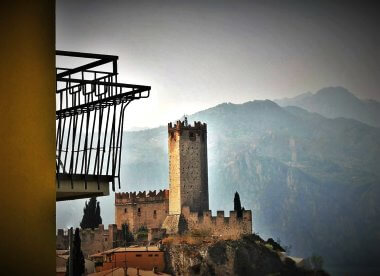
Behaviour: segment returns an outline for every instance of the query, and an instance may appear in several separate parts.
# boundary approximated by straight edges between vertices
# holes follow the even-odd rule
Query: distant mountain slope
[[[295,97],[276,100],[274,101],[281,106],[297,106],[312,112],[318,113],[328,118],[340,118],[338,117],[351,118],[363,122],[372,126],[380,127],[380,103],[374,100],[361,100],[344,88],[340,87],[326,87],[313,94],[309,92]]]
[[[207,122],[208,128],[209,193],[212,211],[233,209],[233,192],[239,191],[243,207],[253,210],[253,230],[266,238],[271,237],[280,238],[284,244],[292,246],[291,254],[298,256],[309,256],[313,253],[323,255],[327,263],[349,265],[377,264],[377,252],[380,245],[380,160],[380,128],[375,128],[351,119],[328,119],[318,114],[309,112],[299,107],[281,107],[272,101],[255,101],[242,104],[222,104],[189,116],[189,122],[198,121]],[[148,190],[168,188],[168,167],[167,126],[135,132],[125,132],[121,173],[123,190]],[[101,204],[103,215],[113,213],[113,199],[109,197]],[[68,208],[61,206],[57,212],[63,214]]]
[[[328,119],[322,116],[297,107],[281,107],[270,101],[255,101],[242,104],[223,104],[197,113],[189,117],[189,122],[200,120],[208,124],[209,178],[210,206],[214,211],[218,209],[231,210],[233,194],[236,190],[240,192],[243,206],[253,210],[254,230],[266,237],[279,237],[286,244],[292,245],[294,255],[306,256],[316,252],[325,256],[327,262],[359,264],[366,262],[374,262],[376,246],[380,246],[380,223],[377,218],[380,214],[380,130],[351,119]],[[126,134],[124,161],[122,175],[131,190],[154,189],[168,187],[167,127]]]

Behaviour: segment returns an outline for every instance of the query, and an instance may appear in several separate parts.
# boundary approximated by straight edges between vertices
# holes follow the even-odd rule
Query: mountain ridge
[[[295,253],[304,256],[316,251],[337,263],[355,262],[352,257],[340,256],[341,251],[334,250],[334,247],[342,247],[352,255],[359,249],[333,240],[327,237],[343,232],[347,240],[354,239],[356,232],[371,232],[370,238],[375,234],[368,229],[374,226],[364,221],[375,221],[374,215],[366,212],[367,208],[374,208],[379,215],[374,198],[379,199],[378,195],[367,191],[377,191],[379,176],[378,154],[380,154],[380,133],[378,129],[353,119],[338,118],[328,119],[319,114],[309,112],[303,109],[291,107],[281,107],[271,101],[253,101],[241,104],[224,103],[188,116],[188,122],[200,121],[208,123],[209,177],[210,207],[214,210],[221,209],[226,211],[232,209],[232,201],[225,200],[237,190],[241,192],[242,204],[248,209],[253,209],[254,229],[264,235],[281,238],[286,243],[292,245]],[[153,171],[167,171],[167,132],[165,126],[155,129],[161,143],[156,143],[150,152],[156,152],[161,146],[163,165]],[[146,182],[152,183],[156,180],[168,187],[167,173],[159,177],[158,173]],[[143,133],[134,143],[134,137],[130,137],[129,146],[133,148],[142,142]],[[342,226],[336,226],[333,220],[341,216],[343,220]],[[355,257],[357,262],[369,261],[365,253],[362,257]],[[308,225],[304,230],[299,230],[300,219]],[[130,170],[127,174],[136,181],[142,176],[131,177],[135,173]],[[367,201],[370,197],[374,206],[369,207]],[[356,227],[355,223],[363,226],[362,231]],[[374,248],[369,245],[368,252],[374,252]],[[327,226],[336,227],[331,233]],[[370,152],[367,156],[363,156],[362,152]],[[325,239],[334,245],[326,245]],[[144,186],[145,190],[154,186]],[[360,200],[354,200],[359,194]],[[354,214],[351,219],[348,213]],[[352,229],[352,234],[346,229]],[[380,228],[377,223],[375,229]]]
[[[338,86],[336,87],[326,87],[314,93],[309,92],[290,98],[278,99],[274,101],[281,106],[297,106],[312,112],[318,113],[328,118],[339,118],[339,117],[355,119],[375,127],[380,127],[380,102],[368,99],[366,100],[362,100],[358,98],[352,93],[343,87]]]
[[[326,261],[335,264],[377,264],[376,253],[380,240],[376,234],[380,229],[380,224],[377,219],[380,213],[380,187],[379,183],[380,129],[353,119],[340,118],[330,119],[316,113],[312,113],[299,107],[282,107],[272,101],[265,101],[252,101],[241,104],[224,103],[189,116],[187,121],[202,121],[208,124],[208,146],[210,206],[214,213],[217,209],[228,211],[233,208],[233,192],[238,191],[241,196],[242,205],[247,209],[253,209],[253,229],[265,237],[279,238],[287,245],[292,245],[292,254],[306,257],[314,253],[322,255]],[[166,125],[152,129],[125,133],[121,173],[122,173],[123,191],[149,190],[168,188],[168,169],[167,132]],[[111,206],[111,210],[101,209],[107,214],[113,214],[113,200],[105,197],[104,202]]]

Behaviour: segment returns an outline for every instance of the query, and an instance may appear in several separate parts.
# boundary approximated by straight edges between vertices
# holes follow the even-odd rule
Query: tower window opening
[[[124,213],[127,213],[127,208],[125,208],[124,211]]]

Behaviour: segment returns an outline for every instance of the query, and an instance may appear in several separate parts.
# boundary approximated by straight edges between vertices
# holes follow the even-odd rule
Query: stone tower
[[[200,122],[194,122],[194,126],[188,125],[186,117],[184,122],[180,121],[173,125],[169,122],[168,127],[169,170],[170,191],[169,196],[169,214],[172,215],[180,214],[183,206],[188,206],[192,212],[201,212],[209,210],[208,189],[208,176],[207,153],[207,125]]]

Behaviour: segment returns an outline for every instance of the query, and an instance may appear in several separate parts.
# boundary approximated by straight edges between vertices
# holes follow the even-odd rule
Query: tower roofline
[[[168,123],[168,130],[169,132],[173,131],[192,130],[200,130],[206,132],[207,130],[207,125],[206,123],[202,123],[199,121],[194,121],[194,125],[188,124],[186,126],[185,121],[177,120],[174,126],[172,122]]]

